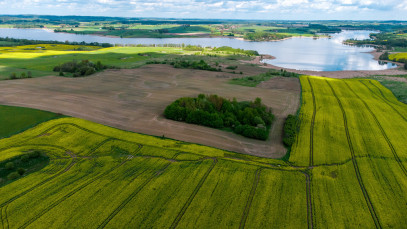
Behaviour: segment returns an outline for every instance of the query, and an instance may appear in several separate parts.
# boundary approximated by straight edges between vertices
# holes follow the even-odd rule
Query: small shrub
[[[8,173],[7,179],[10,180],[14,180],[19,178],[20,176],[21,175],[17,172],[13,172],[9,174]]]
[[[27,78],[32,78],[32,73],[33,72],[29,71],[27,73]]]
[[[24,154],[26,155],[22,155],[20,159],[22,162],[28,162],[30,157],[29,156],[28,154]]]
[[[12,74],[11,72],[10,79],[17,79],[17,75],[14,71]]]
[[[24,72],[22,72],[20,76],[20,78],[26,78],[26,73]]]
[[[235,70],[239,67],[237,66],[227,66],[226,69]]]
[[[18,168],[17,173],[18,171],[18,174],[22,176],[26,171],[24,168]]]
[[[9,162],[5,164],[5,168],[8,170],[11,170],[15,168],[15,166],[13,162]]]
[[[386,52],[382,54],[381,54],[379,58],[381,60],[389,60],[389,54],[390,53]]]
[[[39,151],[34,151],[28,154],[30,158],[37,158],[41,156],[41,152]]]

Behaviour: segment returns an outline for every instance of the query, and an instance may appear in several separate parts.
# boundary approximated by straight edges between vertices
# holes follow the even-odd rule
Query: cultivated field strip
[[[358,179],[359,184],[364,196],[370,212],[375,223],[376,228],[381,228],[381,226],[375,210],[368,193],[363,182],[357,162],[355,156],[355,154],[352,142],[349,131],[346,113],[342,105],[342,103],[339,97],[337,96],[335,91],[330,82],[326,80],[325,82],[326,82],[332,91],[332,92],[334,96],[337,100],[338,104],[341,109],[343,117],[343,121],[344,123],[346,136],[348,140],[348,145],[352,156],[352,160],[357,179]]]
[[[247,201],[246,206],[243,213],[240,223],[239,228],[241,229],[245,228],[245,226],[247,219],[255,193],[260,179],[261,169],[261,168],[257,170],[256,171],[255,176],[250,194]]]
[[[187,210],[191,203],[209,175],[217,163],[218,162],[216,158],[215,160],[214,158],[213,163],[211,166],[204,175],[196,187],[193,192],[188,199],[180,211],[177,216],[172,223],[170,227],[171,228],[175,228],[179,225],[178,224]]]
[[[407,118],[406,115],[401,114],[401,112],[394,106],[400,106],[400,102],[392,101],[389,99],[387,97],[379,87],[371,81],[370,80],[368,84],[365,80],[360,80],[360,82],[376,96],[379,98],[389,106],[391,107],[393,111],[397,113],[402,119],[407,122]],[[377,91],[376,93],[369,85],[371,85],[379,92],[381,96],[377,95]]]
[[[395,149],[389,138],[386,133],[375,114],[374,113],[370,108],[368,104],[362,99],[360,97],[349,85],[349,84],[345,82],[346,85],[353,94],[364,104],[365,108],[369,111],[370,115],[374,118],[375,122],[379,128],[381,133],[385,139],[394,156],[395,159],[399,165],[405,175],[407,176],[407,171],[405,167],[403,166],[402,162]]]
[[[38,214],[34,217],[27,221],[21,226],[18,228],[25,228],[35,221],[41,217],[49,211],[61,203],[86,187],[101,178],[112,172],[120,166],[124,164],[128,160],[124,160],[123,162],[116,166],[97,176],[91,179],[85,183],[74,189],[56,201],[52,203],[46,208],[44,209]]]
[[[150,181],[163,173],[168,167],[172,163],[167,163],[167,164],[150,177],[143,182],[138,188],[121,203],[98,227],[99,228],[104,228],[120,211],[137,195]]]
[[[310,138],[309,161],[309,166],[313,166],[314,165],[313,158],[314,146],[313,148],[314,140],[314,130],[316,111],[317,113],[316,105],[316,101],[314,91],[310,78],[307,78],[309,84],[311,89],[312,99],[313,107],[311,123],[310,132]]]

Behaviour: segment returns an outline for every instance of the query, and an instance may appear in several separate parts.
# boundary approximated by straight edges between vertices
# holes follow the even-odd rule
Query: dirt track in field
[[[89,120],[122,129],[151,135],[162,136],[180,140],[202,144],[228,150],[260,156],[275,158],[281,157],[287,152],[281,142],[283,124],[286,116],[295,113],[299,107],[300,89],[299,79],[293,78],[274,78],[261,84],[256,88],[238,86],[226,83],[229,78],[242,76],[237,74],[181,69],[175,69],[168,65],[149,65],[136,69],[110,70],[84,78],[45,77],[29,79],[0,81],[0,104],[23,106],[52,111]],[[261,98],[266,105],[272,107],[277,119],[272,127],[269,140],[265,141],[250,139],[232,133],[196,125],[188,124],[165,119],[162,114],[166,106],[179,97],[188,96],[196,96],[201,93],[208,94],[216,94],[230,99],[234,97],[238,100],[253,100],[257,97]],[[249,66],[241,65],[238,70],[243,72],[247,75],[252,75],[267,70]]]

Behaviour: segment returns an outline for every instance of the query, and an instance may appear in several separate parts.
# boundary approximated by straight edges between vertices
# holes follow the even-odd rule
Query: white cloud
[[[0,14],[47,14],[70,15],[95,15],[118,16],[143,17],[176,17],[178,13],[181,17],[200,18],[225,18],[270,19],[384,19],[388,20],[393,19],[402,19],[407,20],[407,0],[388,0],[384,1],[374,0],[23,0],[19,1],[11,0],[0,0]],[[360,12],[368,12],[361,16]]]

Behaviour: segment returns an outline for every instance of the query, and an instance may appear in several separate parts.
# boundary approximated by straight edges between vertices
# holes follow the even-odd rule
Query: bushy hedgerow
[[[260,54],[257,51],[253,50],[246,50],[237,48],[233,48],[228,46],[223,46],[221,47],[213,48],[212,52],[213,51],[218,51],[231,53],[238,54],[242,54],[250,56],[257,56]]]
[[[84,60],[80,61],[72,60],[74,61],[67,62],[60,65],[54,67],[53,71],[58,72],[60,72],[61,77],[62,76],[64,75],[63,72],[72,73],[74,77],[87,76],[103,70],[109,68],[114,68],[104,65],[99,61],[96,64],[88,60]]]
[[[243,136],[263,140],[267,140],[269,129],[274,119],[271,109],[262,104],[261,99],[259,98],[252,102],[237,102],[235,99],[231,101],[216,95],[212,95],[206,96],[201,94],[196,98],[185,97],[177,100],[165,108],[164,116],[169,119],[216,128],[221,129],[225,128],[230,129],[234,132]]]
[[[211,71],[219,71],[219,69],[213,67],[206,63],[204,60],[196,61],[176,60],[178,61],[176,61],[169,63],[175,67],[173,68],[195,69]]]
[[[295,137],[297,133],[297,129],[298,119],[296,116],[292,115],[288,115],[288,116],[285,121],[284,128],[283,142],[286,146],[291,147],[295,140]]]

